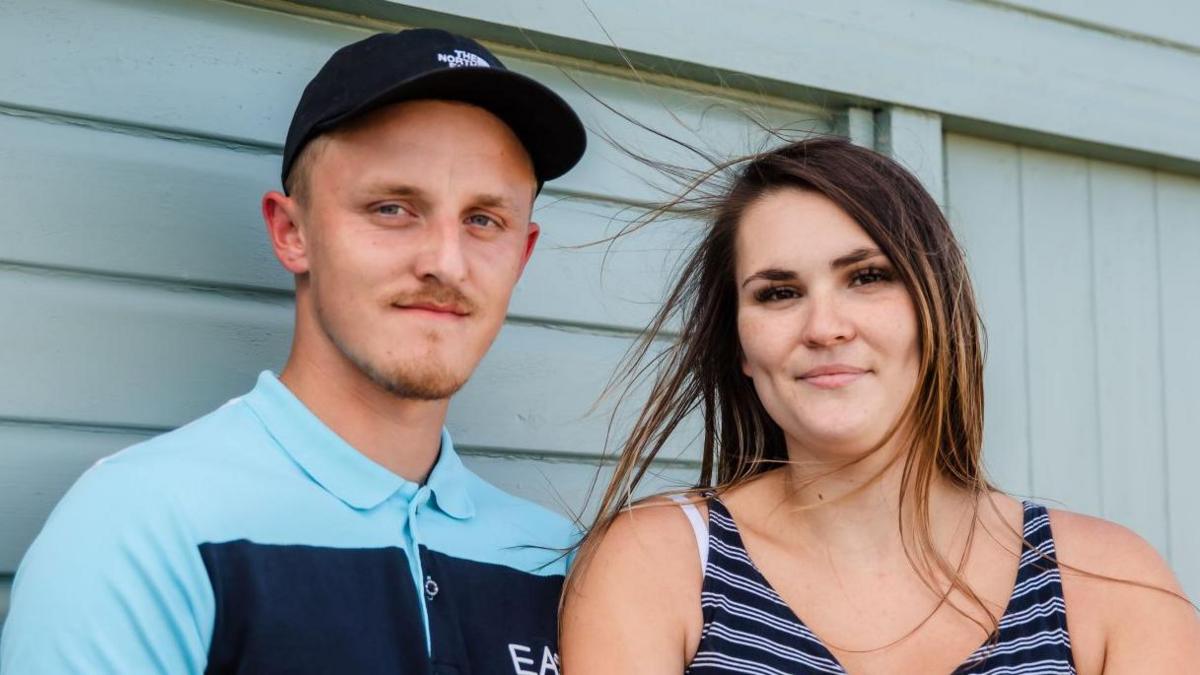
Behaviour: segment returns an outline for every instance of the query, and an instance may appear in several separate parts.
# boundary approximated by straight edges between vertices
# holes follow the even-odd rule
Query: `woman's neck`
[[[782,470],[777,482],[780,492],[779,526],[803,532],[800,541],[820,542],[827,551],[849,556],[857,555],[890,558],[916,551],[922,516],[917,505],[927,503],[933,544],[944,557],[951,558],[961,555],[977,496],[968,490],[953,484],[936,472],[926,488],[922,490],[913,472],[905,473],[907,453],[895,442],[850,462],[822,462],[798,457]]]

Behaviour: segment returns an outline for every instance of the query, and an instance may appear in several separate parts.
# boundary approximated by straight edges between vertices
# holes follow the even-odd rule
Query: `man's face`
[[[378,385],[404,398],[446,399],[463,385],[500,330],[512,291],[537,240],[538,228],[530,220],[536,181],[528,154],[508,126],[485,110],[459,102],[413,101],[385,107],[322,140],[309,162],[304,200],[296,206],[308,270],[297,285],[300,308],[311,315],[300,319],[319,329],[317,337],[326,341]]]

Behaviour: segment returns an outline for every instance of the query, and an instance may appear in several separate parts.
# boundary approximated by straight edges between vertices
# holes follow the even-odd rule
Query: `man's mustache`
[[[395,306],[432,306],[447,311],[452,311],[458,314],[471,314],[475,312],[477,306],[461,291],[454,287],[438,283],[424,285],[419,289],[394,295],[390,303]]]

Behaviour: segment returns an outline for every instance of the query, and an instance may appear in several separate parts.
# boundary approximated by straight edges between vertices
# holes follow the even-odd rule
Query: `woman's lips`
[[[834,364],[811,369],[800,375],[799,379],[812,386],[823,389],[834,389],[843,387],[853,383],[869,372],[865,369],[838,364]]]

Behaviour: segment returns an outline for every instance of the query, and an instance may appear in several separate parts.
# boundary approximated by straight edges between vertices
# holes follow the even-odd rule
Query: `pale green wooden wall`
[[[628,0],[589,4],[504,1],[277,0],[0,0],[0,119],[0,374],[0,617],[18,558],[63,490],[96,458],[199,415],[251,386],[257,369],[281,365],[290,326],[289,281],[269,255],[257,214],[258,195],[275,184],[279,149],[298,91],[331,50],[375,30],[407,25],[439,25],[493,40],[509,65],[543,79],[580,107],[594,134],[585,163],[545,192],[538,211],[545,238],[514,298],[510,321],[477,375],[452,406],[450,423],[472,466],[502,486],[563,510],[577,509],[594,475],[606,418],[585,413],[629,339],[649,316],[671,266],[693,232],[687,223],[659,227],[618,245],[601,274],[602,249],[563,249],[613,231],[637,202],[655,196],[644,182],[653,175],[605,145],[602,131],[653,157],[681,157],[674,148],[606,113],[558,70],[564,68],[605,101],[653,126],[721,151],[743,151],[762,141],[741,110],[798,132],[839,130],[906,161],[947,208],[968,248],[989,329],[987,456],[1003,487],[1125,522],[1166,552],[1193,592],[1200,592],[1200,551],[1189,532],[1200,504],[1189,488],[1199,472],[1200,397],[1190,390],[1200,368],[1189,338],[1200,328],[1200,290],[1186,266],[1200,251],[1200,135],[1195,130],[1200,78],[1200,37],[1165,0],[1136,15],[1111,2],[992,0],[759,1],[732,11],[720,0],[696,0],[687,12]],[[632,78],[609,43],[609,36],[644,64],[649,84]],[[682,444],[662,480],[686,480],[696,468]]]
[[[0,68],[0,305],[5,319],[0,337],[0,614],[4,611],[11,574],[55,502],[83,470],[101,456],[190,420],[251,387],[259,369],[280,367],[290,339],[291,283],[269,252],[258,212],[259,196],[276,185],[281,141],[302,86],[334,48],[390,25],[362,27],[349,16],[319,22],[296,14],[205,0],[6,0],[0,3],[0,61],[25,66]],[[608,417],[588,411],[632,337],[652,313],[669,270],[696,232],[687,222],[658,227],[616,244],[602,268],[606,248],[566,249],[614,233],[630,216],[630,205],[661,197],[647,181],[656,175],[607,145],[604,133],[650,157],[684,159],[675,148],[606,112],[558,69],[563,65],[591,94],[652,126],[721,153],[748,152],[765,141],[746,113],[773,127],[825,132],[833,127],[831,112],[808,104],[743,105],[736,95],[713,96],[682,80],[645,84],[551,54],[525,55],[498,47],[508,65],[550,84],[579,108],[592,132],[588,156],[572,174],[546,187],[535,213],[544,237],[513,299],[509,321],[474,378],[454,401],[448,423],[469,465],[502,487],[568,513],[579,511],[596,473]],[[662,481],[685,480],[696,472],[692,456],[680,445],[677,459],[664,465]]]
[[[1194,486],[1200,471],[1200,359],[1195,346],[1200,327],[1200,278],[1194,269],[1200,250],[1200,179],[951,134],[946,140],[947,188],[950,216],[963,239],[988,329],[986,456],[999,482],[1005,489],[1115,520],[1135,530],[1167,555],[1193,593],[1200,589],[1200,545],[1194,524],[1200,505]]]

